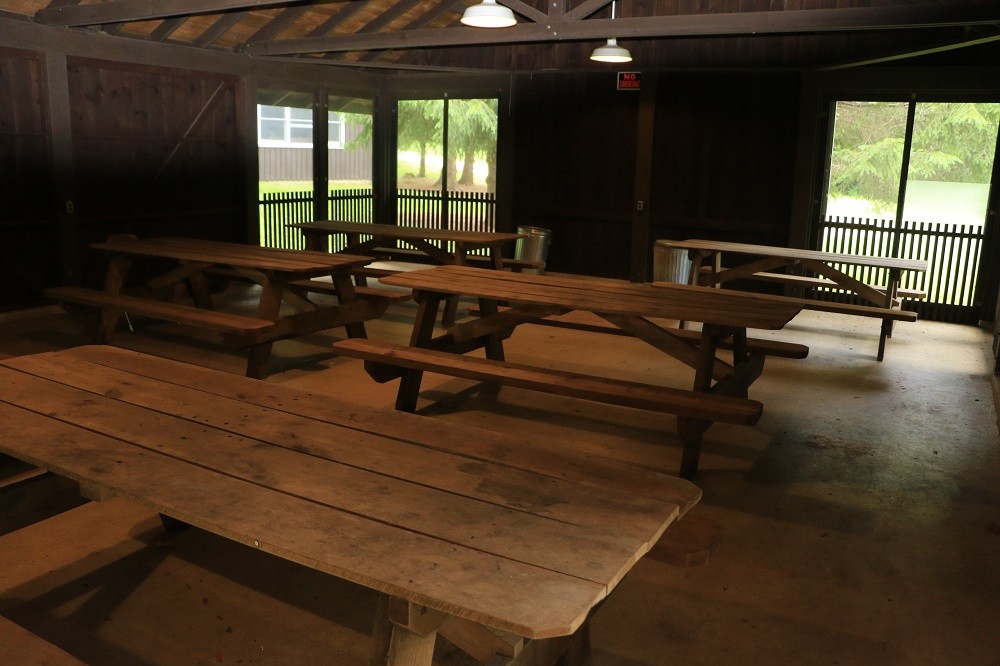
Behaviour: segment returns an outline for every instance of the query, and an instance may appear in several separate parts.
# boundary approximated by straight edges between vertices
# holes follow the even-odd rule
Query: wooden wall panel
[[[42,289],[58,274],[57,245],[52,206],[52,180],[50,164],[50,136],[46,125],[43,92],[43,66],[39,55],[28,52],[0,48],[0,284],[0,309],[42,300]]]
[[[657,105],[652,197],[650,209],[653,238],[703,237],[781,245],[788,243],[799,103],[799,77],[795,74],[725,73],[717,74],[661,74]]]
[[[616,91],[616,75],[612,73],[582,75],[566,74],[537,74],[516,79],[512,108],[515,129],[513,207],[514,224],[540,226],[554,231],[548,265],[552,270],[624,277],[627,273],[630,236],[629,230],[634,171],[638,94]]]
[[[49,141],[44,116],[42,89],[42,66],[39,58],[29,53],[0,50],[0,175],[0,201],[0,225],[45,218],[44,203],[50,186],[48,149]]]
[[[794,74],[707,73],[691,74],[661,73],[657,81],[651,196],[648,206],[651,238],[705,237],[782,244],[788,240],[800,79]],[[638,94],[616,91],[614,74],[562,74],[518,77],[514,92],[515,146],[514,222],[553,229],[554,235],[548,263],[551,270],[627,278],[628,274],[634,187]]]
[[[186,235],[242,241],[246,236],[242,206],[241,133],[237,121],[237,78],[225,75],[162,69],[75,58],[67,60],[78,212],[83,245],[112,233],[129,232],[144,236],[163,234]],[[91,275],[92,267],[85,266],[84,275]]]

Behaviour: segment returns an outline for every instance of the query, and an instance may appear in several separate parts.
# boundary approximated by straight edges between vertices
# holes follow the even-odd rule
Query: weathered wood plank
[[[693,484],[608,458],[581,455],[574,448],[535,440],[530,442],[493,432],[436,421],[433,432],[429,431],[426,418],[401,412],[379,411],[321,394],[297,393],[293,401],[281,387],[265,382],[234,381],[210,370],[168,359],[151,357],[134,351],[104,346],[89,346],[73,349],[73,358],[174,384],[198,386],[207,392],[278,412],[381,435],[430,451],[443,451],[473,460],[488,461],[511,469],[532,473],[544,478],[569,481],[616,494],[665,500],[679,504],[682,515],[701,498],[701,491]],[[48,357],[59,363],[62,352],[55,352]]]
[[[695,287],[669,292],[662,291],[670,286],[657,287],[644,283],[623,283],[619,281],[588,280],[586,293],[580,289],[580,280],[573,276],[540,275],[497,271],[486,271],[456,266],[441,266],[379,278],[381,283],[449,294],[475,294],[479,297],[503,301],[524,302],[559,306],[569,309],[657,318],[684,320],[754,328],[778,329],[802,309],[794,304],[766,302],[748,298],[741,292]]]
[[[229,464],[224,457],[235,456],[262,478],[287,478],[289,487],[310,487],[320,498],[331,492],[330,504],[353,502],[370,505],[385,498],[368,497],[374,487],[382,494],[407,493],[409,506],[401,516],[384,520],[414,521],[415,529],[432,529],[420,523],[438,511],[452,514],[451,519],[464,526],[451,538],[474,540],[480,547],[487,548],[491,539],[514,538],[524,517],[515,512],[528,510],[537,516],[587,528],[598,528],[616,522],[614,532],[622,537],[652,543],[659,537],[660,519],[651,517],[667,509],[670,501],[622,496],[512,469],[486,461],[476,461],[385,438],[363,431],[310,421],[282,412],[204,393],[194,405],[183,388],[156,380],[141,383],[127,373],[97,366],[84,376],[61,368],[58,363],[40,360],[29,366],[42,376],[34,383],[12,379],[11,395],[3,399],[28,407],[45,403],[47,389],[58,394],[58,387],[43,379],[67,383],[92,395],[80,408],[68,397],[66,410],[78,422],[92,423],[95,429],[124,438],[136,436],[147,428],[167,429],[171,436],[199,439],[183,447],[214,461],[216,448],[229,452],[217,461],[220,467]],[[272,451],[270,459],[298,467],[304,464],[292,453],[307,453],[311,461],[293,473],[282,468],[262,469],[252,446],[262,440],[288,448],[288,456]],[[133,415],[134,423],[117,425],[90,403],[112,395],[121,403],[116,409]],[[412,486],[427,486],[470,499],[468,503],[456,500],[451,508],[441,505],[450,501]],[[487,515],[481,535],[463,525],[476,520],[476,514]],[[493,534],[492,523],[509,526],[511,534]],[[158,415],[127,408],[132,404],[164,413]],[[509,496],[509,488],[531,489],[519,497]],[[336,490],[338,479],[355,485]],[[200,436],[207,426],[220,429],[222,436],[210,431]],[[180,445],[175,442],[164,442],[163,451]],[[247,441],[228,442],[234,436]]]
[[[228,333],[241,334],[252,332],[262,333],[273,328],[274,323],[270,321],[246,316],[203,309],[192,306],[120,294],[111,294],[103,291],[77,287],[54,287],[45,290],[46,297],[56,301],[75,303],[97,308],[103,308],[132,313]]]
[[[712,395],[705,393],[618,380],[511,363],[367,340],[352,339],[335,342],[334,348],[337,352],[367,360],[451,375],[479,381],[488,381],[561,395],[674,414],[682,414],[701,419],[746,425],[756,423],[763,409],[759,402]]]
[[[179,520],[275,555],[403,599],[534,639],[573,633],[584,621],[591,607],[606,595],[607,587],[390,526],[251,483],[77,427],[0,402],[0,422],[4,423],[5,436],[0,443],[0,450],[74,480],[90,482]],[[509,585],[493,585],[496,580],[517,581]]]

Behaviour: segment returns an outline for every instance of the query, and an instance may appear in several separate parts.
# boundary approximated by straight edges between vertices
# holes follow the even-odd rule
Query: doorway
[[[397,102],[396,205],[396,223],[401,226],[491,232],[496,230],[496,201],[498,97],[466,98],[443,96],[430,99],[401,99]]]
[[[261,245],[289,249],[304,249],[304,239],[298,230],[287,227],[287,223],[326,219],[373,222],[373,154],[372,147],[374,102],[372,98],[328,92],[323,89],[290,90],[283,87],[260,87],[257,98],[258,201]],[[343,246],[343,239],[338,237],[330,242]]]
[[[827,156],[828,164],[824,209],[815,229],[816,248],[824,251],[926,260],[930,268],[926,274],[911,273],[901,288],[927,293],[924,299],[907,301],[904,308],[914,310],[924,319],[974,324],[980,319],[983,300],[982,260],[991,183],[996,159],[1000,104],[965,102],[871,101],[840,100],[833,102],[833,131]],[[883,284],[886,276],[855,269],[855,277],[871,284]],[[830,292],[823,297],[834,299],[840,295]]]

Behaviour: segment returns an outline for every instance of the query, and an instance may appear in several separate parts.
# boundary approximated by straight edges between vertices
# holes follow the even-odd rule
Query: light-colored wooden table
[[[300,229],[306,241],[306,248],[315,252],[327,249],[327,238],[343,234],[346,238],[345,253],[361,255],[378,256],[378,249],[394,248],[397,242],[402,242],[421,252],[434,263],[440,265],[466,265],[473,261],[475,251],[486,250],[484,267],[502,269],[507,265],[503,256],[504,245],[529,236],[521,233],[471,231],[328,220],[320,220],[304,223],[291,223],[286,226]],[[355,279],[359,285],[367,285],[367,275],[379,276],[389,274],[394,271],[368,269],[356,273]],[[454,320],[457,299],[450,299],[442,316],[444,321],[451,324]],[[529,267],[541,267],[533,264]]]
[[[701,492],[688,481],[604,459],[573,454],[489,432],[397,412],[375,412],[334,399],[109,346],[91,346],[0,361],[0,451],[78,482],[84,494],[94,499],[124,496],[169,517],[388,595],[391,642],[374,647],[380,661],[392,664],[430,664],[437,632],[491,664],[545,664],[586,639],[586,619],[676,519],[699,500]]]
[[[749,387],[762,372],[765,355],[747,349],[747,328],[780,329],[802,309],[799,305],[762,301],[737,292],[707,288],[677,288],[582,276],[533,274],[487,271],[456,266],[444,266],[381,277],[383,283],[413,289],[419,308],[410,342],[411,346],[462,353],[485,347],[487,358],[504,361],[503,340],[516,326],[573,311],[593,312],[613,325],[696,370],[692,390],[708,396],[735,396],[746,398]],[[439,336],[434,335],[434,316],[441,301],[456,294],[477,297],[483,317],[453,326]],[[688,478],[696,471],[702,433],[712,422],[679,414],[678,427],[685,446],[680,475]],[[413,410],[419,392],[421,372],[402,374],[396,408]],[[676,319],[703,323],[699,338],[694,342],[682,332],[657,325],[651,319]],[[719,349],[727,340],[733,350],[731,364],[720,358]],[[500,311],[501,302],[511,303],[512,307]]]
[[[495,268],[502,268],[502,245],[528,236],[517,233],[469,231],[324,220],[303,223],[290,223],[289,227],[300,229],[305,237],[307,250],[324,250],[327,237],[344,234],[347,241],[344,253],[370,255],[378,248],[394,247],[396,241],[401,241],[426,254],[432,261],[443,265],[468,263],[471,251],[487,249],[490,265]],[[371,238],[363,240],[363,235]]]
[[[739,243],[693,239],[683,241],[659,240],[655,244],[665,248],[687,250],[692,261],[689,284],[714,286],[738,279],[759,277],[792,283],[802,286],[825,286],[844,290],[857,295],[868,304],[889,310],[900,308],[901,302],[899,291],[902,272],[927,272],[928,262],[921,260],[878,257]],[[887,276],[886,285],[869,285],[837,268],[837,264],[885,271]],[[887,317],[882,324],[878,355],[878,361],[883,359],[886,338],[891,336],[893,320]],[[777,268],[798,267],[804,268],[816,276],[799,276],[791,274],[774,274],[769,272]],[[724,255],[757,256],[754,260],[735,266],[725,267]],[[700,269],[707,258],[709,269],[708,275],[702,275]]]
[[[370,257],[267,248],[243,244],[184,238],[159,238],[141,239],[127,235],[92,244],[94,248],[108,253],[109,259],[103,294],[90,294],[77,290],[80,301],[103,306],[96,341],[107,344],[112,340],[122,314],[130,312],[223,330],[223,340],[238,347],[249,347],[247,375],[259,378],[265,376],[274,341],[345,325],[351,337],[365,337],[364,321],[381,316],[388,303],[356,298],[350,271],[370,263]],[[261,287],[258,304],[250,319],[217,314],[208,287],[208,276],[213,272],[220,272],[252,281]],[[338,305],[318,304],[301,291],[290,287],[292,282],[328,276],[337,288]],[[164,259],[174,266],[144,282],[136,296],[126,296],[125,291],[133,264],[149,259]],[[189,295],[193,298],[194,307],[188,308],[164,302]],[[61,289],[52,297],[72,301],[72,294]],[[222,326],[230,321],[234,322],[229,330]]]

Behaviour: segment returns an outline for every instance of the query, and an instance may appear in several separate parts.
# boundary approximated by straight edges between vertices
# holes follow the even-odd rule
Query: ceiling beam
[[[252,55],[278,55],[321,52],[334,52],[542,42],[555,42],[593,39],[692,37],[811,33],[926,28],[1000,23],[1000,3],[904,6],[865,8],[773,11],[602,19],[549,21],[545,23],[519,24],[513,27],[494,30],[463,27],[360,34],[253,43],[247,44],[245,51]]]
[[[233,9],[262,9],[274,6],[292,4],[296,0],[110,0],[102,3],[70,6],[49,6],[35,12],[35,20],[42,24],[65,26],[80,26],[146,20],[209,13],[218,13]]]
[[[218,39],[238,23],[239,23],[246,14],[242,12],[230,12],[221,15],[200,35],[194,40],[194,46],[205,48],[209,47]]]
[[[540,11],[520,0],[500,0],[500,4],[505,5],[513,11],[535,22],[546,21],[550,18],[548,15]]]
[[[857,61],[823,67],[818,71],[833,71],[907,59],[975,46],[1000,41],[1000,34],[986,37],[945,44],[915,51],[910,51]]]
[[[565,13],[566,20],[571,20],[582,19],[587,17],[611,3],[611,0],[585,0],[575,8]]]

